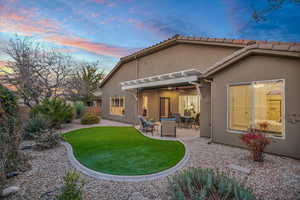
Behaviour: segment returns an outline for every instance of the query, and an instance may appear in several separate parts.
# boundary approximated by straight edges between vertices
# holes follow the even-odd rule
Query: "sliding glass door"
[[[284,80],[273,80],[271,81],[260,81],[242,84],[234,84],[229,86],[228,91],[228,129],[235,131],[246,131],[249,127],[255,128],[278,137],[284,137]]]
[[[196,114],[200,112],[200,96],[196,95],[185,95],[183,96],[179,96],[179,111],[180,115],[185,116],[190,116],[194,117]]]

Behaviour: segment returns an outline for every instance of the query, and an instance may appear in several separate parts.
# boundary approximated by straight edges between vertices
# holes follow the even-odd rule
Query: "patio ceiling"
[[[174,72],[166,74],[162,74],[154,76],[139,79],[121,82],[121,86],[122,90],[127,90],[131,89],[144,88],[160,86],[166,86],[170,85],[187,83],[195,81],[199,81],[198,80],[202,73],[198,70],[193,69],[189,69],[189,70]]]

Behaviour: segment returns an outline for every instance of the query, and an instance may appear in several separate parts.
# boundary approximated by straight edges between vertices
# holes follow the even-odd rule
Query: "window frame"
[[[110,96],[110,98],[109,111],[110,115],[124,117],[125,115],[125,96]],[[119,114],[112,113],[112,109],[111,108],[113,107],[122,107],[124,111],[124,115],[123,113]],[[119,99],[119,103],[118,106],[116,106],[115,99],[117,98]],[[123,106],[120,106],[120,100],[123,99]]]
[[[266,132],[267,136],[268,137],[276,139],[285,139],[286,135],[285,136],[286,128],[286,121],[285,117],[286,113],[285,114],[286,103],[285,92],[286,88],[285,83],[285,79],[269,79],[267,80],[252,81],[231,83],[227,84],[227,96],[226,100],[227,100],[226,104],[227,108],[227,114],[226,112],[227,117],[226,124],[226,131],[230,133],[240,134],[244,134],[248,131],[236,130],[234,130],[230,129],[230,124],[229,126],[230,118],[230,105],[229,107],[230,101],[230,87],[232,86],[247,85],[251,85],[252,101],[252,107],[251,111],[252,113],[251,120],[251,124],[253,124],[253,120],[255,120],[255,109],[253,109],[255,104],[255,94],[254,85],[257,83],[262,83],[275,82],[282,81],[282,100],[283,98],[282,107],[282,136],[278,137],[274,136],[274,134]]]

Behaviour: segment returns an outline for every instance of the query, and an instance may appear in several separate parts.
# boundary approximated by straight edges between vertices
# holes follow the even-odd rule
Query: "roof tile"
[[[291,45],[283,44],[276,44],[278,45],[273,45],[272,50],[277,50],[288,51]]]
[[[300,44],[296,44],[298,45],[294,45],[290,47],[289,51],[300,52]]]
[[[273,44],[264,43],[260,43],[258,44],[260,49],[272,49],[273,48]]]

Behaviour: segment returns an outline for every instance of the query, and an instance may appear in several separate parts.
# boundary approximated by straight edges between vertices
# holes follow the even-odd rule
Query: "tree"
[[[72,100],[82,101],[87,105],[95,98],[94,92],[99,88],[101,80],[103,80],[104,76],[104,71],[99,71],[98,69],[99,63],[98,61],[96,62],[89,63],[87,62],[79,64],[79,69],[75,75],[70,79],[69,90],[68,90]]]
[[[64,93],[63,87],[66,87],[68,78],[71,74],[71,66],[73,65],[73,61],[71,57],[58,52],[54,49],[47,49],[42,47],[41,44],[28,37],[21,38],[17,36],[10,40],[8,45],[4,52],[10,59],[6,67],[11,70],[7,70],[1,69],[4,74],[4,82],[14,86],[18,93],[19,97],[23,100],[24,104],[30,107],[30,108],[46,99],[63,95]]]
[[[283,8],[284,5],[288,3],[292,3],[297,5],[300,6],[300,0],[268,0],[268,6],[265,8],[260,10],[254,9],[253,13],[252,14],[252,18],[257,22],[265,21],[266,19],[266,15],[275,11]]]

